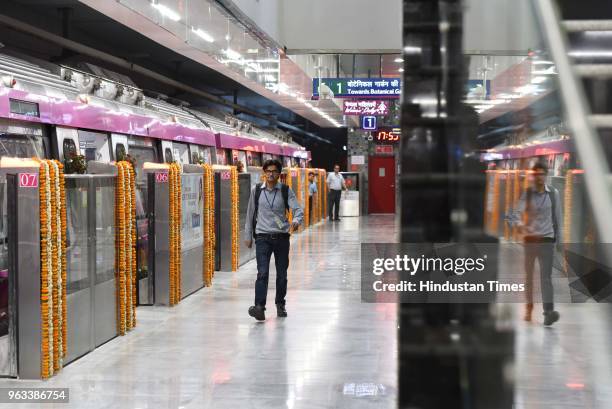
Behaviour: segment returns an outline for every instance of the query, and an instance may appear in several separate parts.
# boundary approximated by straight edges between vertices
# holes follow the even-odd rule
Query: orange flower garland
[[[61,322],[62,344],[62,358],[66,356],[67,352],[67,290],[66,286],[67,280],[67,248],[66,237],[67,225],[65,183],[65,178],[63,165],[58,161],[56,161],[59,170],[60,200],[60,222],[61,244],[61,311]]]
[[[131,202],[132,224],[132,269],[131,274],[132,302],[130,305],[132,319],[131,326],[133,329],[136,325],[136,314],[137,294],[136,290],[137,280],[137,238],[136,233],[137,229],[136,214],[136,172],[131,162],[129,167],[130,173]]]
[[[304,173],[305,180],[304,189],[303,196],[304,194],[304,227],[308,227],[310,224],[310,216],[311,218],[309,206],[310,198],[309,190],[310,184],[308,177],[308,169],[301,169]]]
[[[40,231],[41,237],[40,241],[41,249],[40,265],[41,273],[41,358],[41,378],[46,379],[52,375],[52,365],[50,366],[50,352],[49,337],[50,331],[49,320],[50,316],[49,307],[49,300],[50,296],[48,282],[50,273],[49,268],[49,262],[51,255],[49,249],[50,233],[50,218],[48,202],[50,201],[49,193],[49,187],[50,181],[48,164],[44,160],[40,166],[39,179],[40,215]]]
[[[211,286],[214,272],[214,243],[215,239],[214,222],[214,173],[212,167],[205,163],[202,167],[204,171],[204,175],[202,181],[203,185],[204,199],[204,226],[205,238],[203,246],[203,274],[204,286]]]
[[[179,164],[172,163],[169,169],[169,231],[170,235],[169,256],[169,267],[170,274],[169,287],[170,295],[169,293],[170,305],[176,305],[181,299],[181,204],[181,169]]]
[[[40,227],[40,243],[41,333],[41,378],[47,379],[62,368],[66,350],[66,291],[65,284],[66,280],[65,229],[65,206],[64,177],[62,167],[57,161],[44,160],[40,162],[39,173]]]
[[[115,201],[116,246],[115,259],[116,294],[117,304],[117,327],[119,335],[123,335],[134,327],[136,323],[135,315],[136,295],[135,291],[136,279],[136,242],[135,238],[136,230],[135,203],[135,175],[131,162],[121,161],[116,163],[118,173],[116,182]]]
[[[239,263],[239,239],[240,241],[239,232],[239,193],[238,174],[236,166],[230,166],[231,178],[231,198],[232,202],[231,215],[232,247],[232,271],[237,271]]]

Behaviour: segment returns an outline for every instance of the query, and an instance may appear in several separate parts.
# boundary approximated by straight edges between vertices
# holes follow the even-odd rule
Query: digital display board
[[[378,143],[397,143],[400,141],[401,131],[399,128],[382,128],[376,132],[372,132],[373,140]]]

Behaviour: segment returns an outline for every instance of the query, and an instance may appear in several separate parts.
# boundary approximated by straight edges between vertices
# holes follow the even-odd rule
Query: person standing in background
[[[316,198],[316,193],[318,192],[317,185],[315,181],[315,175],[313,172],[309,172],[308,176],[309,186],[309,212],[312,221],[313,202]]]
[[[337,163],[334,167],[334,172],[329,174],[327,178],[327,183],[329,190],[329,221],[339,221],[339,211],[341,195],[342,190],[346,190],[345,182],[343,176],[339,173],[340,167]]]

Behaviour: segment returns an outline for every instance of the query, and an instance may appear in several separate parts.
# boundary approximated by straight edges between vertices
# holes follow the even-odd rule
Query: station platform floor
[[[358,218],[344,218],[341,222],[320,224],[292,238],[287,302],[288,318],[278,319],[273,305],[274,271],[272,262],[267,320],[260,324],[247,315],[247,309],[253,303],[256,266],[253,260],[234,273],[216,272],[213,287],[203,289],[186,298],[176,307],[138,307],[137,312],[138,326],[126,336],[116,338],[66,367],[56,376],[45,382],[0,380],[0,387],[70,387],[70,405],[19,405],[19,407],[181,409],[194,408],[235,409],[397,408],[397,304],[362,304],[360,297],[360,242],[394,242],[397,236],[397,219],[393,216],[371,216]],[[562,319],[551,328],[543,327],[538,313],[534,323],[522,323],[522,305],[508,304],[515,332],[515,407],[520,409],[609,408],[612,400],[612,308],[601,304],[558,305]]]

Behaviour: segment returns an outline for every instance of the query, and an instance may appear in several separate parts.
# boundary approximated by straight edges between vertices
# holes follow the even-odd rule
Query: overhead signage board
[[[362,119],[362,129],[365,130],[369,130],[373,131],[377,130],[377,117],[375,116],[363,116]]]
[[[398,78],[315,78],[313,81],[313,99],[318,99],[322,97],[339,98],[399,98],[401,94],[401,80]]]
[[[357,100],[353,101],[345,100],[343,107],[344,107],[343,111],[344,115],[375,115],[384,116],[389,114],[389,102],[385,100]]]

